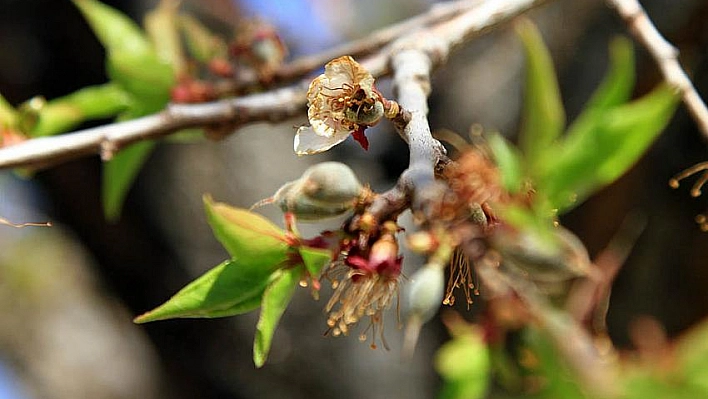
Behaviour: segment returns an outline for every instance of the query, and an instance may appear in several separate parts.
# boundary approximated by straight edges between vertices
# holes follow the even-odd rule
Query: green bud
[[[408,287],[408,303],[406,327],[404,336],[403,353],[406,358],[411,358],[415,348],[422,325],[431,319],[436,313],[442,303],[445,285],[444,266],[438,264],[430,263],[424,266],[415,272],[411,278],[411,283]]]
[[[444,267],[436,264],[426,264],[412,275],[410,284],[408,287],[408,311],[409,317],[414,316],[418,318],[421,323],[427,322],[435,315],[441,304],[443,299],[445,283]]]
[[[368,102],[357,103],[353,103],[350,107],[345,110],[345,116],[348,120],[359,124],[372,126],[377,123],[384,115],[384,109],[383,105],[380,101],[376,101],[372,104]]]
[[[46,105],[46,101],[44,97],[40,96],[36,96],[25,102],[18,107],[18,128],[22,133],[29,134],[35,127],[38,123],[40,118],[40,114]]]
[[[313,166],[307,169],[301,177],[303,193],[309,198],[315,201],[333,204],[336,203],[346,203],[351,202],[357,199],[361,193],[362,187],[356,176],[348,166],[342,163],[336,162],[325,162]]]
[[[507,229],[500,229],[496,231],[491,240],[492,246],[500,252],[505,266],[521,272],[534,281],[554,283],[552,282],[561,282],[576,277],[587,275],[590,263],[589,256],[586,249],[578,237],[565,228],[558,226],[552,230],[554,240],[550,243],[544,241],[542,237],[529,230],[521,231],[514,231]]]
[[[343,214],[354,207],[358,198],[362,194],[363,188],[350,168],[342,163],[334,162],[326,162],[312,166],[305,171],[300,179],[288,183],[281,187],[273,197],[273,201],[285,212],[292,212],[299,220],[312,221],[333,217]]]

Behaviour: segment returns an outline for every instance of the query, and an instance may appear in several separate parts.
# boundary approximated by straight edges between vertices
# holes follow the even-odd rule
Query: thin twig
[[[215,125],[227,125],[234,129],[246,123],[257,121],[281,121],[301,113],[306,103],[305,93],[307,82],[303,84],[252,95],[202,104],[171,104],[164,110],[156,114],[128,121],[101,126],[58,136],[31,139],[16,145],[0,149],[0,168],[19,167],[45,167],[90,154],[101,154],[102,160],[108,160],[119,150],[133,143],[150,139],[157,139],[185,128]]]
[[[322,66],[329,61],[343,55],[348,55],[357,58],[374,53],[391,42],[403,36],[444,21],[481,3],[483,0],[462,0],[446,3],[434,4],[427,12],[375,31],[362,38],[347,42],[316,54],[301,57],[284,65],[275,72],[273,78],[273,83],[285,83],[294,81],[305,77]],[[220,90],[232,93],[237,93],[244,89],[259,84],[257,76],[253,75],[251,79],[243,81],[224,82],[221,86]]]
[[[708,109],[678,61],[678,50],[673,46],[661,35],[637,0],[608,0],[609,4],[614,7],[625,22],[634,36],[650,53],[659,67],[666,81],[681,94],[682,99],[706,140],[708,140]]]
[[[0,168],[19,167],[45,167],[87,155],[100,154],[107,160],[117,151],[132,143],[159,138],[185,128],[200,126],[226,126],[234,129],[246,123],[261,121],[279,121],[305,112],[305,92],[309,82],[303,81],[295,85],[262,93],[201,104],[170,105],[162,112],[130,121],[111,124],[57,136],[32,139],[16,145],[0,149]],[[361,62],[377,78],[390,72],[390,63],[393,56],[406,49],[418,49],[424,51],[431,60],[432,67],[442,64],[451,50],[463,42],[545,2],[547,0],[485,0],[478,5],[454,17],[414,33],[396,41]]]
[[[434,210],[426,206],[441,198],[441,191],[446,189],[434,181],[434,173],[438,164],[448,162],[444,149],[437,139],[432,137],[426,115],[428,111],[427,99],[430,89],[430,73],[433,68],[444,63],[450,52],[463,43],[516,16],[542,4],[548,0],[499,0],[484,2],[452,19],[425,30],[410,35],[393,42],[379,53],[360,62],[377,77],[389,73],[391,68],[394,70],[394,85],[398,92],[398,102],[402,107],[410,112],[410,120],[393,120],[403,139],[410,145],[410,166],[400,177],[396,186],[379,196],[369,208],[371,214],[382,220],[400,212],[412,204],[412,209],[424,218]]]

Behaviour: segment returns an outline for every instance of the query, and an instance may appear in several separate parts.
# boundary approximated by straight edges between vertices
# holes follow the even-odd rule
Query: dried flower
[[[383,312],[391,306],[394,298],[398,298],[399,278],[401,271],[402,257],[398,256],[398,247],[395,237],[394,232],[385,232],[372,246],[368,254],[361,252],[358,246],[353,245],[344,261],[336,263],[327,274],[332,281],[332,287],[336,290],[324,309],[329,313],[327,323],[333,336],[337,336],[341,334],[347,335],[351,326],[357,323],[362,317],[370,316],[370,324],[358,338],[363,341],[367,339],[366,334],[370,328],[372,332],[372,348],[376,348],[376,337],[379,336],[385,348],[388,349],[383,333],[384,326]],[[338,273],[342,278],[337,278]]]
[[[380,93],[375,89],[373,76],[348,55],[329,61],[325,68],[325,73],[311,81],[307,95],[308,101],[308,118],[311,125],[299,128],[294,141],[294,150],[299,155],[313,154],[325,151],[345,140],[350,134],[364,149],[368,149],[368,141],[364,133],[365,128],[376,124],[384,115],[384,100]]]
[[[243,22],[238,28],[235,39],[229,46],[230,54],[238,60],[254,69],[261,81],[265,83],[271,83],[276,71],[280,68],[288,54],[288,50],[275,27],[267,22],[260,19],[251,19]]]
[[[473,204],[481,204],[498,201],[505,194],[502,186],[500,173],[497,168],[484,154],[477,150],[472,149],[463,153],[455,163],[451,163],[444,171],[444,176],[460,201],[461,206]]]

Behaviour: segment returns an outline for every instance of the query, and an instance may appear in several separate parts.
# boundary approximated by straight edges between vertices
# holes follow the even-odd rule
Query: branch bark
[[[243,124],[261,121],[280,121],[304,112],[306,103],[305,95],[309,80],[291,86],[266,92],[201,104],[170,105],[162,112],[130,121],[111,124],[52,137],[37,138],[12,146],[0,149],[0,168],[21,167],[45,167],[92,154],[101,154],[104,160],[109,159],[117,151],[135,142],[160,138],[185,128],[200,126],[229,126],[232,131]],[[453,49],[470,39],[489,30],[530,9],[548,0],[484,0],[477,5],[459,13],[443,13],[444,16],[457,15],[412,33],[402,29],[392,29],[402,37],[361,62],[376,78],[391,73],[391,58],[405,49],[416,49],[425,53],[431,59],[431,68],[442,64]],[[380,43],[389,37],[372,38],[368,45]],[[435,17],[420,17],[419,23],[430,23]],[[303,67],[301,72],[312,67],[313,63]],[[476,4],[476,2],[465,2],[459,4]],[[329,58],[333,53],[324,53]]]
[[[363,38],[351,41],[313,55],[305,56],[299,58],[282,66],[273,76],[274,82],[291,82],[305,77],[314,71],[320,68],[329,61],[343,55],[349,55],[356,58],[372,54],[397,39],[403,36],[449,19],[480,4],[484,0],[462,0],[452,2],[435,4],[425,13],[375,31]],[[235,82],[223,82],[219,91],[237,93],[247,88],[260,84],[255,74],[250,80]]]
[[[678,50],[667,41],[658,31],[642,7],[638,0],[608,0],[609,4],[614,8],[627,25],[630,31],[634,36],[650,53],[659,67],[667,83],[679,92],[685,105],[695,121],[704,138],[708,141],[708,109],[693,85],[690,79],[678,61]]]

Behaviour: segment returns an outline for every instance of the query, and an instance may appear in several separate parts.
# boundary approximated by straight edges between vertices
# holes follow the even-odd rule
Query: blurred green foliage
[[[550,235],[556,216],[571,209],[627,172],[653,143],[672,117],[678,101],[677,95],[663,84],[639,99],[629,101],[634,85],[634,62],[632,45],[627,39],[617,38],[610,45],[611,65],[604,79],[576,120],[567,127],[555,72],[547,49],[537,28],[528,20],[517,24],[517,31],[524,46],[527,62],[523,114],[518,149],[500,135],[490,135],[488,142],[500,171],[504,187],[511,193],[519,193],[522,189],[532,187],[533,194],[530,206],[511,206],[500,211],[506,222],[539,236]],[[597,390],[584,385],[578,371],[571,368],[552,340],[540,326],[526,326],[521,331],[521,339],[516,353],[498,343],[490,351],[481,340],[478,328],[473,326],[465,336],[453,332],[453,340],[439,350],[438,369],[444,381],[441,397],[461,399],[525,397],[539,399],[589,399],[598,397]],[[605,365],[615,374],[618,385],[611,390],[617,398],[669,398],[696,399],[708,396],[708,323],[680,340],[676,347],[666,351],[676,359],[669,371],[629,356],[617,358]],[[500,385],[485,397],[480,375],[491,375]]]
[[[145,17],[145,31],[124,14],[96,0],[73,0],[106,51],[106,72],[110,81],[105,84],[87,87],[65,96],[47,101],[40,96],[31,99],[14,109],[0,96],[0,127],[20,133],[29,138],[54,135],[66,132],[88,121],[113,118],[118,121],[125,121],[154,113],[164,109],[170,100],[170,93],[178,78],[186,69],[186,59],[182,46],[180,33],[184,34],[191,55],[195,50],[203,53],[207,41],[213,47],[225,48],[225,44],[209,34],[208,30],[189,17],[178,13],[179,2],[172,0],[164,0]],[[102,197],[105,214],[108,220],[115,220],[119,217],[125,197],[142,167],[154,148],[154,142],[149,141],[134,144],[122,150],[110,158],[104,165],[102,185]]]

